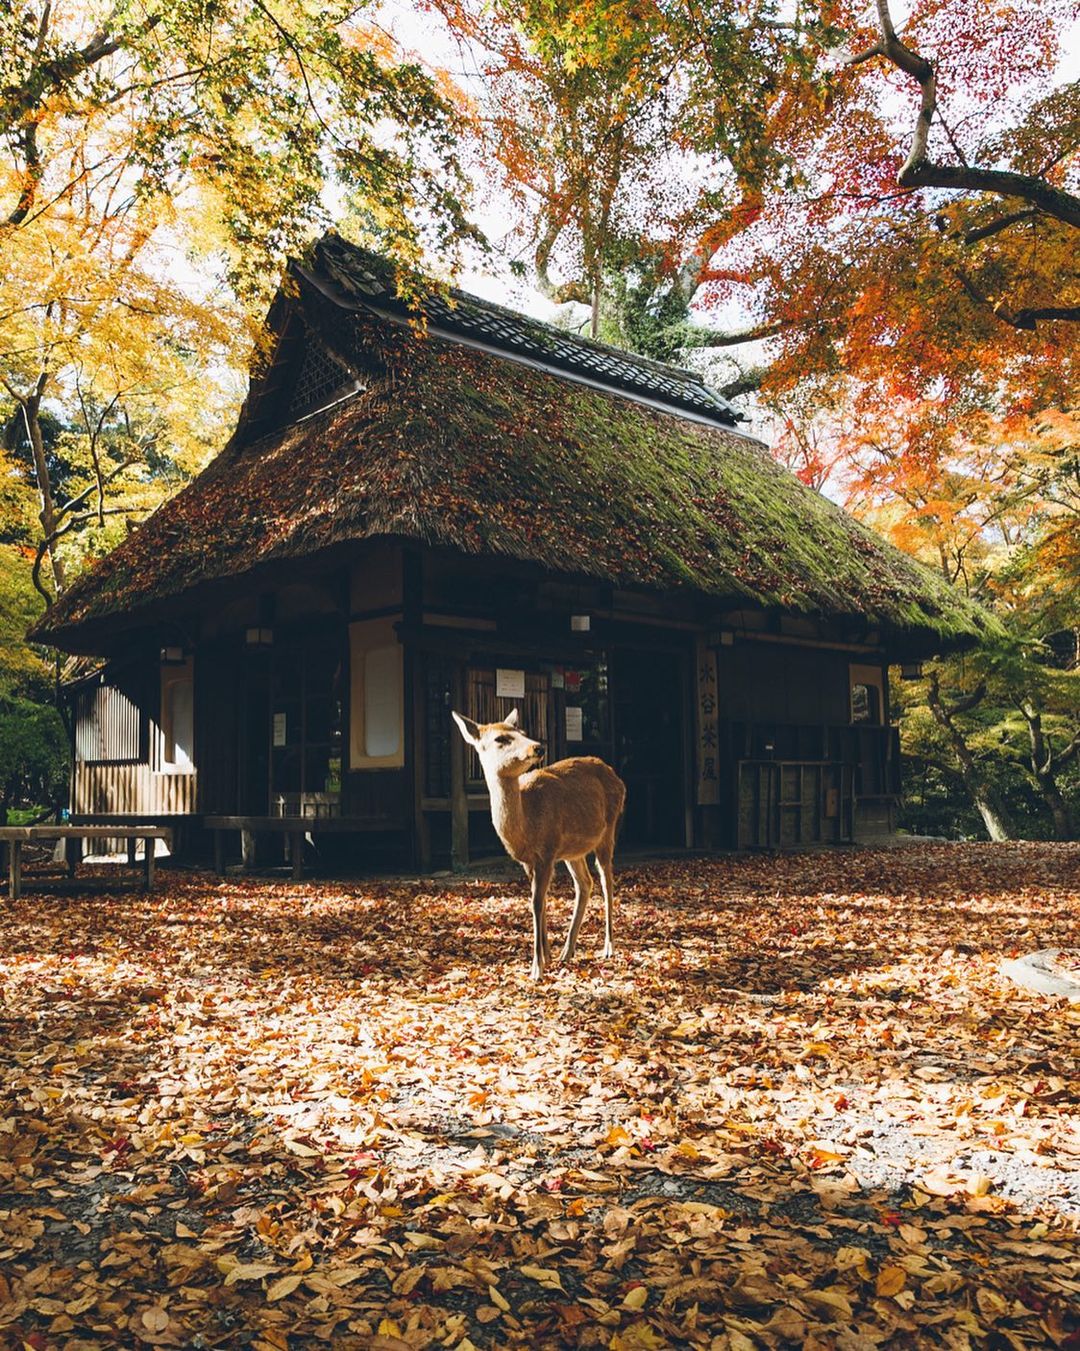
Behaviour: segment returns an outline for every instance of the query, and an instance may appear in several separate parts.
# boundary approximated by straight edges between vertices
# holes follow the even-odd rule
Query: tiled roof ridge
[[[560,369],[573,370],[606,384],[609,388],[642,393],[678,408],[687,406],[722,425],[735,426],[745,416],[709,386],[698,373],[589,338],[454,287],[432,290],[422,303],[421,312],[433,326]],[[314,248],[315,266],[367,307],[407,314],[409,309],[396,293],[393,264],[381,255],[329,233]]]

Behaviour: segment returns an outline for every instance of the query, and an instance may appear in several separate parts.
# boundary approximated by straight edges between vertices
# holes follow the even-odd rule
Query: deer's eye
[[[512,738],[508,735],[504,734],[496,737],[496,744],[501,745],[510,745]]]

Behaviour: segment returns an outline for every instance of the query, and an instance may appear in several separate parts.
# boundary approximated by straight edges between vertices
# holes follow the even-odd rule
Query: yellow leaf
[[[964,1188],[964,1180],[943,1169],[929,1171],[917,1184],[926,1192],[932,1195],[949,1196]]]
[[[302,1282],[304,1278],[302,1273],[294,1274],[284,1276],[270,1286],[266,1293],[266,1298],[270,1303],[281,1299],[295,1291]]]
[[[984,1287],[977,1290],[976,1295],[976,1300],[983,1316],[991,1321],[996,1319],[1008,1311],[1009,1305],[1007,1300],[994,1290]]]
[[[878,1295],[884,1297],[891,1297],[903,1290],[907,1279],[907,1274],[903,1267],[893,1264],[886,1264],[880,1268],[875,1283],[875,1290]]]
[[[409,1295],[422,1277],[424,1273],[423,1267],[413,1267],[401,1272],[392,1283],[392,1289],[395,1294],[405,1296]]]
[[[505,1298],[495,1285],[488,1285],[488,1295],[494,1305],[504,1312],[509,1312],[511,1307]]]
[[[661,1351],[668,1344],[646,1323],[637,1323],[620,1332],[614,1333],[608,1345],[610,1351]]]
[[[239,1264],[233,1267],[228,1271],[224,1283],[227,1287],[246,1280],[258,1280],[275,1273],[278,1269],[274,1264],[257,1262],[255,1263]]]
[[[870,1256],[869,1250],[855,1246],[842,1246],[837,1249],[835,1260],[837,1270],[841,1272],[854,1269],[864,1278],[869,1278],[868,1260]]]
[[[846,1319],[850,1319],[852,1315],[852,1307],[846,1296],[840,1291],[833,1289],[807,1289],[799,1292],[799,1299],[827,1313],[837,1314]]]
[[[562,1290],[561,1280],[557,1271],[528,1265],[524,1265],[519,1268],[522,1275],[537,1281],[546,1287]]]
[[[636,1311],[640,1310],[645,1306],[648,1296],[648,1291],[646,1286],[637,1286],[628,1292],[625,1296],[622,1302],[622,1307]]]
[[[141,1316],[142,1323],[150,1332],[155,1333],[163,1331],[168,1327],[170,1320],[168,1313],[164,1308],[156,1305],[144,1310]]]
[[[313,1158],[321,1156],[319,1151],[290,1138],[286,1138],[284,1141],[285,1148],[290,1152],[300,1157]]]

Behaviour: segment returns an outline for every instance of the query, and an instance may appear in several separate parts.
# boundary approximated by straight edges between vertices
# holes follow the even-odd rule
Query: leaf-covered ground
[[[1078,1063],[1080,1006],[1016,990],[996,970],[1003,956],[1080,940],[1080,847],[1012,845],[647,863],[621,870],[616,959],[598,960],[599,912],[587,920],[579,963],[535,986],[528,978],[525,888],[515,879],[281,883],[172,874],[155,894],[28,894],[0,914],[0,1345],[36,1348],[308,1348],[667,1347],[1080,1346]],[[566,923],[568,886],[560,882],[555,933]]]

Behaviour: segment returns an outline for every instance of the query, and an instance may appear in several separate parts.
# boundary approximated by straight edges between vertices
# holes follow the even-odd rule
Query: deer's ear
[[[465,740],[471,744],[476,745],[479,741],[479,727],[475,722],[452,710],[452,716]]]
[[[517,727],[519,720],[519,716],[518,709],[515,707],[504,719],[504,725],[511,727]]]

